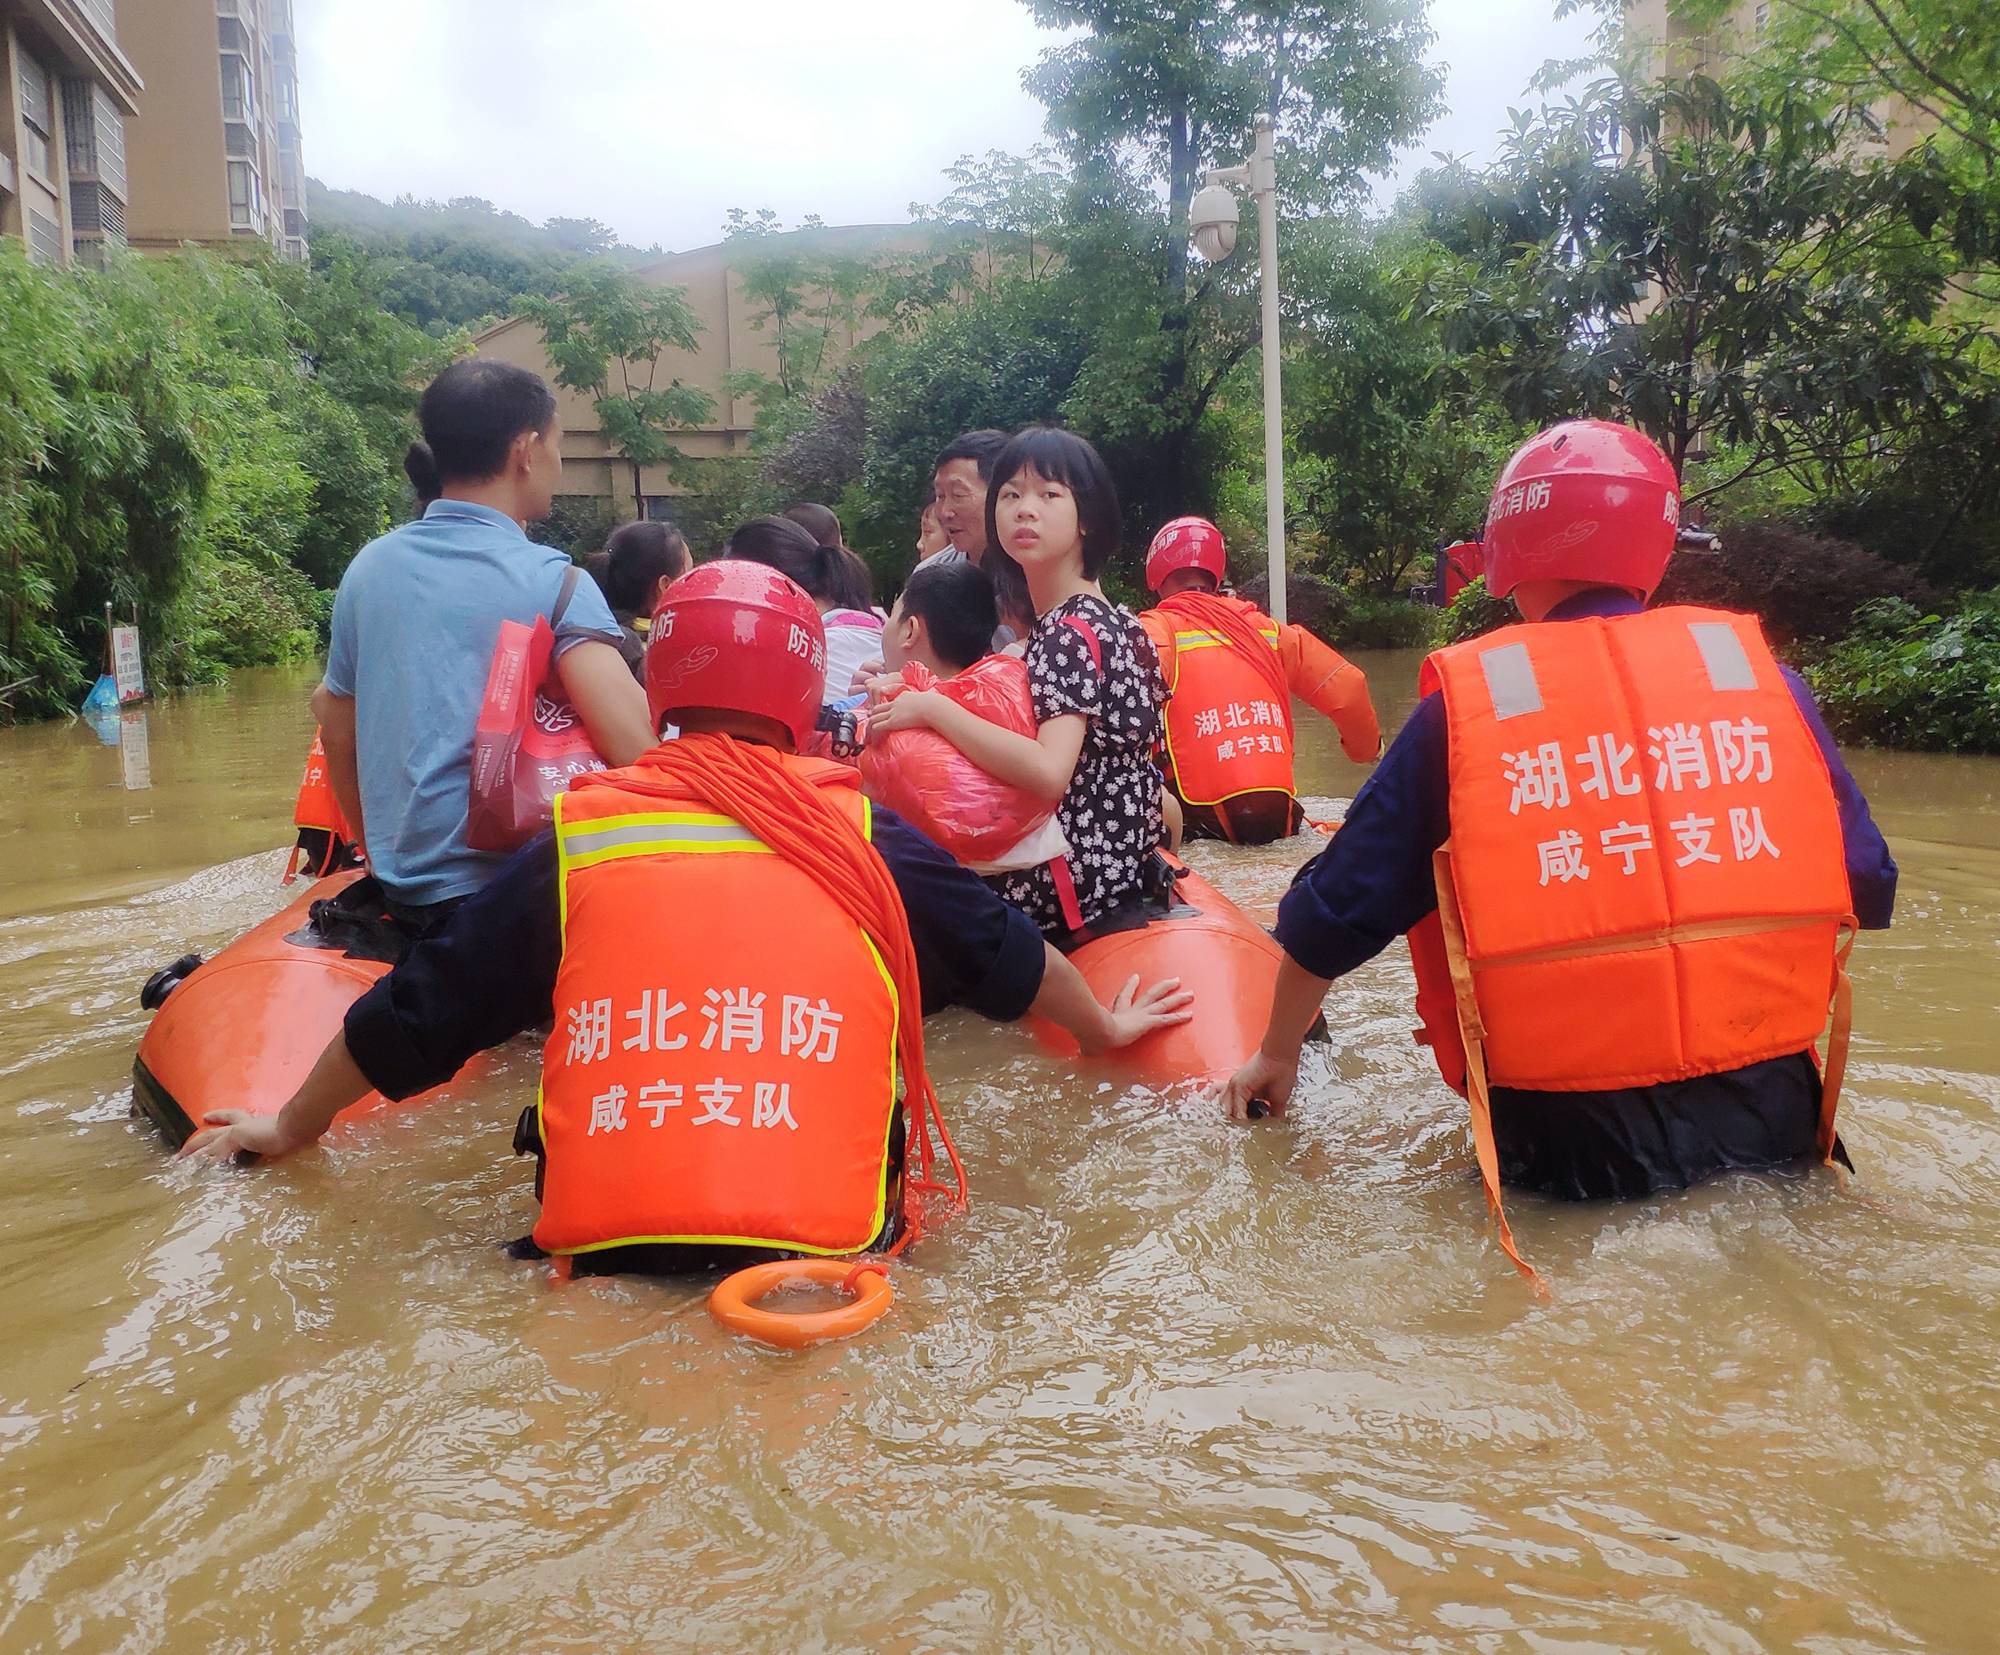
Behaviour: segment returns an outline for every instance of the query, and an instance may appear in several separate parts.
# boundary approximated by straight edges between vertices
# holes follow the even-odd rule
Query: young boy
[[[916,661],[928,667],[939,679],[950,679],[984,657],[998,622],[993,583],[978,565],[969,562],[933,560],[913,569],[891,611],[883,636],[883,665],[889,673],[899,673],[907,662]]]
[[[787,578],[761,565],[727,559],[696,568],[667,593],[646,661],[650,714],[682,730],[626,768],[580,778],[558,801],[555,829],[525,846],[451,921],[357,1002],[301,1089],[274,1117],[219,1111],[183,1155],[284,1154],[316,1141],[338,1111],[374,1090],[401,1099],[446,1081],[474,1053],[553,1017],[540,1101],[516,1139],[543,1159],[543,1209],[532,1244],[589,1270],[679,1267],[779,1253],[843,1255],[894,1242],[905,1217],[904,1184],[927,1179],[935,1100],[924,1072],[921,1014],[956,1002],[1003,1021],[1034,1011],[1063,1025],[1090,1051],[1121,1046],[1186,1017],[1177,984],[1130,985],[1106,1008],[1025,919],[890,812],[869,809],[848,767],[795,756],[821,705],[825,651],[816,604]]]
[[[1262,844],[1296,833],[1304,818],[1296,799],[1291,695],[1296,694],[1335,723],[1349,759],[1368,764],[1380,754],[1381,736],[1364,673],[1300,626],[1283,627],[1245,601],[1223,593],[1226,548],[1220,531],[1205,519],[1185,516],[1162,527],[1149,548],[1145,580],[1161,601],[1138,618],[1155,644],[1171,694],[1166,713],[1165,772],[1169,787],[1183,803],[1187,832],[1243,844]]]

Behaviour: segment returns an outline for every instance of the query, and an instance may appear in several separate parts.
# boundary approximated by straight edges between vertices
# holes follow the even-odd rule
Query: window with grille
[[[59,224],[30,208],[26,213],[28,254],[32,262],[48,265],[60,265],[64,262],[62,234]]]
[[[24,141],[21,159],[26,166],[45,180],[54,180],[51,138],[55,129],[51,80],[47,73],[38,62],[23,52],[19,58],[19,89]]]
[[[1761,0],[1754,8],[1754,31],[1757,37],[1762,38],[1766,33],[1769,21],[1771,7],[1767,0]]]
[[[71,179],[96,179],[122,198],[128,189],[123,121],[115,104],[100,86],[77,77],[62,82],[62,100],[65,146]]]

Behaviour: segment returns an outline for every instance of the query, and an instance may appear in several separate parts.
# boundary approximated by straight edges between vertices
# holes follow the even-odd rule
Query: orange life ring
[[[893,1288],[882,1269],[833,1258],[774,1261],[746,1268],[727,1277],[714,1288],[709,1299],[710,1312],[725,1328],[768,1344],[789,1349],[860,1333],[880,1318],[893,1302]],[[782,1287],[801,1281],[853,1294],[852,1300],[829,1310],[794,1314],[758,1308],[757,1301]]]

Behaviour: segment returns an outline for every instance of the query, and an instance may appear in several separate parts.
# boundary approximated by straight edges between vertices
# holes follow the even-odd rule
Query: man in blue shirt
[[[338,1112],[371,1091],[404,1098],[447,1080],[473,1055],[549,1018],[572,917],[564,918],[564,872],[553,833],[543,833],[505,862],[498,874],[349,1008],[345,1023],[296,1094],[272,1117],[229,1110],[213,1112],[184,1148],[187,1156],[283,1155],[318,1140]],[[958,1003],[998,1021],[1037,1013],[1070,1032],[1087,1052],[1114,1049],[1186,1019],[1190,996],[1172,978],[1143,988],[1135,975],[1109,1005],[1099,1002],[1074,965],[1044,942],[1034,924],[918,831],[879,806],[870,812],[864,855],[880,860],[907,917],[921,1007],[927,1014]],[[803,620],[789,629],[717,586],[742,564],[712,563],[682,579],[680,610],[669,609],[649,649],[649,689],[658,716],[678,722],[683,735],[791,753],[822,701],[824,649],[812,600],[779,574],[768,577]],[[741,922],[783,935],[787,915],[752,911]],[[671,926],[677,915],[639,915],[632,924]],[[691,961],[701,958],[701,935],[679,938]],[[600,778],[613,785],[646,779],[637,771]],[[738,614],[714,614],[733,600]]]
[[[466,842],[470,762],[477,717],[502,621],[529,623],[554,612],[570,562],[562,552],[529,542],[523,526],[547,515],[561,475],[561,434],[555,399],[539,376],[506,364],[470,358],[445,369],[425,392],[419,411],[426,442],[413,447],[409,467],[437,494],[422,518],[380,537],[358,552],[337,590],[325,679],[313,697],[335,793],[397,918],[419,935],[489,878],[504,856],[473,850]],[[644,695],[618,655],[619,628],[593,581],[578,579],[556,630],[555,665],[565,691],[608,764],[626,764],[651,745]]]
[[[1444,696],[1425,696],[1358,795],[1330,846],[1301,869],[1280,907],[1276,934],[1286,954],[1263,1047],[1219,1094],[1232,1117],[1244,1120],[1285,1106],[1296,1083],[1300,1041],[1331,983],[1415,929],[1439,908],[1433,854],[1452,837],[1450,750]],[[1685,1079],[1602,1090],[1517,1090],[1495,1082],[1490,1106],[1500,1182],[1568,1198],[1630,1197],[1689,1185],[1723,1170],[1778,1165],[1813,1151],[1821,1101],[1819,1077],[1807,1053]],[[1664,459],[1645,445],[1665,477],[1583,474],[1578,454],[1608,435],[1614,448],[1645,442],[1638,434],[1588,423],[1557,428],[1521,452],[1554,450],[1549,477],[1521,482],[1512,462],[1494,499],[1497,518],[1524,503],[1528,514],[1488,530],[1489,573],[1531,621],[1552,623],[1639,615],[1671,552],[1679,490]],[[1779,672],[1825,762],[1837,809],[1852,912],[1864,929],[1888,926],[1898,877],[1895,863],[1803,682],[1787,668]],[[1564,491],[1580,483],[1606,490],[1566,514]],[[1613,517],[1621,509],[1637,520],[1627,535]],[[1523,553],[1511,543],[1535,533]]]

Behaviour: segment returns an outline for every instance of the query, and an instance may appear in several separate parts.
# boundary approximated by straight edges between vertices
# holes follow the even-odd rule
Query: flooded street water
[[[917,1251],[889,1319],[858,1340],[785,1355],[725,1336],[691,1284],[554,1281],[499,1249],[533,1223],[532,1172],[507,1147],[536,1068],[527,1044],[422,1107],[376,1115],[295,1160],[249,1173],[180,1168],[128,1106],[144,976],[191,947],[209,952],[276,907],[292,797],[310,733],[302,675],[254,674],[147,714],[151,788],[127,790],[120,753],[80,724],[0,731],[0,1280],[0,1650],[1283,1649],[1990,1650],[2000,1633],[2000,760],[1858,753],[1854,764],[1903,868],[1896,930],[1864,935],[1856,954],[1856,1042],[1842,1124],[1860,1176],[1731,1177],[1685,1195],[1614,1208],[1511,1199],[1515,1232],[1554,1290],[1538,1304],[1488,1238],[1462,1108],[1410,1037],[1410,966],[1401,944],[1334,990],[1333,1040],[1286,1122],[1232,1129],[1206,1105],[1042,1058],[1020,1034],[957,1013],[932,1022],[933,1069],[972,1178],[973,1208]],[[1196,848],[1200,869],[1265,917],[1315,840],[1254,851]],[[1301,786],[1332,814],[1360,782],[1323,725],[1301,724],[1313,753]],[[1364,657],[1391,729],[1412,700],[1416,656]]]

